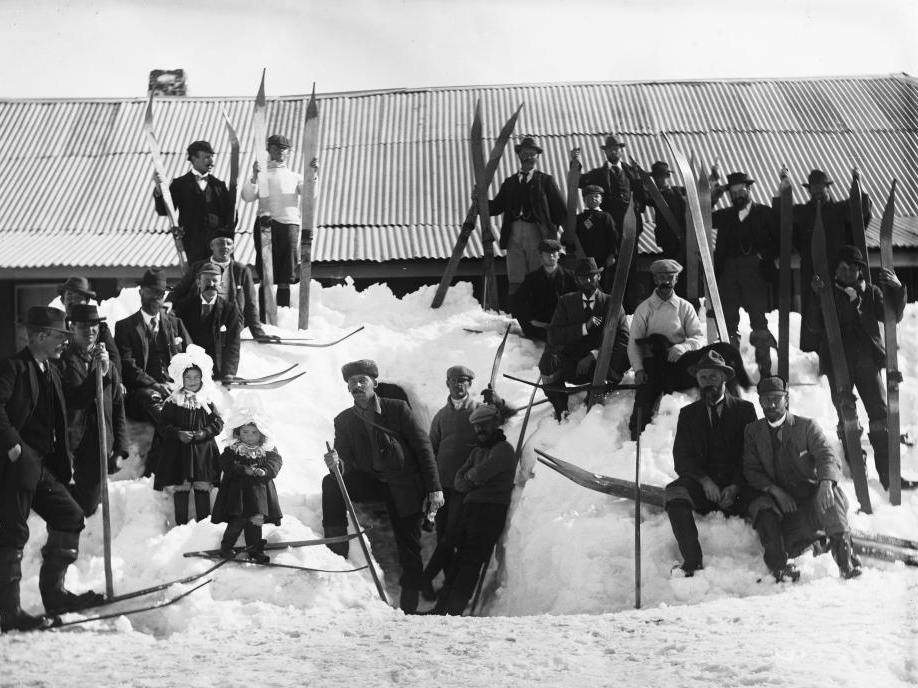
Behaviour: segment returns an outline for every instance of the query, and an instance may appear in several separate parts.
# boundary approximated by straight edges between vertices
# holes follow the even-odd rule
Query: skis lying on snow
[[[295,363],[294,364],[285,369],[265,376],[253,378],[229,378],[223,382],[225,383],[244,384],[249,384],[269,381],[278,378],[294,369],[300,364]]]
[[[266,542],[264,549],[268,551],[302,547],[327,545],[328,544],[346,542],[360,536],[364,531],[338,536],[296,541],[288,541]],[[214,556],[219,555],[220,550],[218,549],[187,552],[183,554],[184,557],[203,556]],[[234,553],[240,553],[248,551],[249,547],[243,546],[233,548]]]
[[[183,555],[187,557],[197,557],[211,560],[218,559],[224,563],[247,564],[264,567],[272,567],[289,569],[317,573],[343,573],[358,572],[368,568],[368,564],[363,566],[351,569],[325,569],[309,567],[298,565],[280,563],[272,561],[268,562],[261,562],[246,558],[233,558],[229,559],[221,557],[220,553],[214,554],[197,553],[193,552]]]
[[[334,341],[322,343],[314,343],[304,338],[284,338],[269,340],[271,339],[263,339],[241,340],[244,341],[253,341],[262,344],[266,344],[320,348],[324,348],[336,345],[363,330],[366,326],[361,326],[351,332]]]
[[[555,392],[569,394],[574,394],[587,391],[595,391],[600,394],[611,391],[635,389],[639,386],[632,384],[625,384],[610,382],[605,382],[600,384],[584,383],[573,385],[561,386],[551,383],[533,382],[504,373],[503,377],[518,382],[540,389]]]
[[[304,375],[306,371],[303,371],[283,379],[277,379],[281,373],[269,376],[265,379],[257,378],[253,379],[243,378],[229,378],[221,381],[224,386],[230,388],[242,388],[259,390],[274,389],[284,386]]]

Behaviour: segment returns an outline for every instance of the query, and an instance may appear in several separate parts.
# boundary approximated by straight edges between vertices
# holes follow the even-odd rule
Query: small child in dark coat
[[[219,553],[226,558],[235,558],[234,547],[240,534],[244,533],[249,558],[258,563],[267,563],[271,560],[264,553],[265,542],[262,538],[262,526],[267,522],[280,526],[282,514],[273,480],[282,467],[282,459],[253,418],[233,429],[233,443],[225,448],[219,459],[223,474],[214,506],[212,518],[213,523],[227,522]]]

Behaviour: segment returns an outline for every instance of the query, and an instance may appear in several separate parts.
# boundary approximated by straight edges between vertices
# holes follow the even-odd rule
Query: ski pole
[[[640,441],[642,433],[642,409],[638,405],[636,419],[638,431],[636,438],[636,459],[634,492],[635,516],[635,609],[641,609],[641,501],[640,478],[641,446]]]
[[[351,519],[358,534],[358,540],[364,555],[366,559],[378,593],[381,600],[387,604],[390,604],[384,588],[373,563],[371,557],[364,533],[358,521],[355,509],[347,491],[343,477],[337,461],[335,461],[330,468],[337,481]],[[326,445],[328,452],[334,451],[326,440]]]
[[[106,589],[106,597],[110,598],[114,596],[112,566],[111,527],[110,510],[108,488],[108,451],[106,434],[105,411],[103,392],[103,372],[101,363],[97,361],[95,366],[96,386],[96,403],[99,456],[100,480],[103,527],[103,538],[104,570]]]

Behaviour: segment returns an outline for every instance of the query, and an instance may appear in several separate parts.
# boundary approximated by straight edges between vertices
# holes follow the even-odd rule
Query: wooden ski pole
[[[368,545],[365,539],[366,537],[360,525],[352,502],[349,496],[339,465],[336,461],[331,468],[331,470],[337,481],[351,519],[358,534],[358,540],[368,565],[378,593],[381,600],[387,604],[389,603],[385,590],[374,565],[372,561]],[[326,440],[326,445],[328,452],[334,451]]]
[[[635,609],[641,609],[641,496],[640,483],[641,441],[642,409],[638,405],[636,419],[638,430],[636,440],[636,457],[634,499],[635,507],[635,522],[634,526],[635,536]]]
[[[96,403],[100,477],[101,499],[103,523],[103,538],[104,570],[106,589],[106,598],[114,597],[112,566],[111,528],[111,521],[108,488],[108,450],[106,432],[104,394],[104,377],[101,364],[97,363],[95,367],[96,387]],[[101,342],[96,346],[102,346]]]

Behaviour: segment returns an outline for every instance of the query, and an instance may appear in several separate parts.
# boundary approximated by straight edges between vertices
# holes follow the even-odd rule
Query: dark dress
[[[249,518],[256,515],[263,515],[266,523],[280,525],[282,514],[273,480],[282,466],[282,459],[278,453],[272,449],[249,453],[245,451],[246,447],[240,441],[226,448],[220,456],[219,461],[223,474],[213,509],[211,520],[215,523],[228,522],[235,517]],[[244,472],[246,467],[261,468],[267,472],[263,477],[250,476]]]
[[[220,477],[219,450],[214,439],[223,429],[223,421],[212,404],[205,407],[188,408],[177,404],[171,396],[164,404],[157,430],[162,440],[156,464],[154,489],[161,490],[166,486],[183,484],[187,481],[194,482],[207,482],[217,485]],[[196,431],[205,430],[205,438],[184,444],[177,438],[180,430]]]

